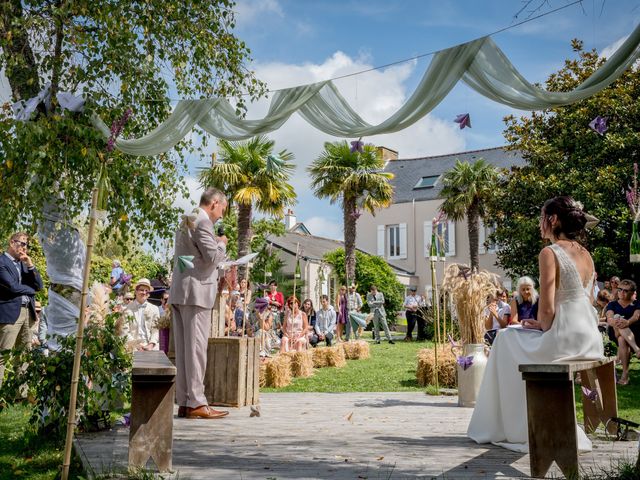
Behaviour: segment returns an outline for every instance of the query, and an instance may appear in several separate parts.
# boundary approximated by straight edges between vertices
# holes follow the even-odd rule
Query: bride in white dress
[[[523,322],[522,329],[508,328],[500,330],[493,344],[487,366],[467,433],[469,437],[479,443],[493,443],[508,449],[528,453],[528,439],[525,386],[518,368],[519,364],[533,364],[580,360],[595,360],[603,358],[603,342],[597,328],[598,316],[592,304],[593,283],[595,279],[593,262],[589,252],[576,240],[583,236],[587,219],[580,205],[569,197],[557,197],[547,201],[543,207],[540,220],[541,237],[551,240],[552,244],[539,253],[540,291],[537,319]],[[591,442],[578,426],[578,447],[580,451],[591,451]]]

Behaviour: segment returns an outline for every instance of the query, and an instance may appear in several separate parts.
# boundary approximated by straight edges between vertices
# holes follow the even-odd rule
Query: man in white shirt
[[[361,329],[356,322],[356,326],[352,322],[352,313],[360,313],[363,303],[361,295],[356,291],[356,287],[355,283],[351,283],[347,295],[347,304],[348,308],[349,320],[346,325],[346,340],[349,341],[353,332],[354,328]],[[359,339],[359,332],[355,333],[355,337]]]
[[[148,279],[142,277],[135,285],[135,299],[127,305],[125,313],[127,317],[123,333],[127,335],[128,341],[132,343],[135,350],[159,350],[159,332],[157,326],[157,322],[159,318],[159,308],[147,301],[150,293],[153,289]]]
[[[413,341],[412,333],[417,321],[418,326],[417,331],[417,341],[422,341],[426,340],[425,330],[426,326],[426,322],[419,308],[426,306],[424,300],[421,296],[417,294],[417,287],[412,285],[409,289],[409,293],[405,298],[403,308],[404,306],[407,323],[407,333],[403,341],[409,342]]]

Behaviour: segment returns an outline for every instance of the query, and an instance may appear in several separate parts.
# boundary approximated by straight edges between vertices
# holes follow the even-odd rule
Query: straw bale
[[[344,351],[345,357],[347,359],[356,359],[369,358],[369,346],[367,342],[362,340],[355,341],[351,341],[343,343],[341,345]]]
[[[313,353],[310,349],[305,351],[296,352],[289,352],[289,356],[291,360],[291,369],[293,377],[309,377],[313,375]]]
[[[285,355],[278,355],[266,364],[265,381],[265,386],[268,387],[279,388],[287,386],[291,383],[292,376],[291,375],[291,358]]]
[[[326,356],[327,366],[341,368],[346,366],[346,361],[344,349],[341,345],[336,345],[338,346],[328,347],[326,351]]]
[[[313,351],[312,357],[313,363],[314,368],[320,368],[327,367],[327,356],[326,351],[331,347],[316,347]]]
[[[457,384],[456,361],[456,357],[448,346],[438,346],[438,382],[440,387],[455,388]],[[430,384],[435,384],[434,368],[435,364],[434,348],[419,350],[417,355],[418,361],[416,375],[419,385],[423,387]]]
[[[261,361],[259,367],[259,385],[261,388],[266,387],[266,374],[267,364],[269,363],[270,359],[264,359],[264,361]]]

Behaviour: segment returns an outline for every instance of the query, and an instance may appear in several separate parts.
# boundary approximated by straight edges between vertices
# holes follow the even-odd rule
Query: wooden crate
[[[228,292],[224,291],[223,293],[218,292],[212,311],[212,319],[209,337],[214,338],[225,337],[225,308],[228,298]]]
[[[228,337],[226,338],[210,338],[208,343],[207,362],[205,377],[205,394],[209,403],[215,405],[238,407],[257,404],[259,397],[259,339],[244,337]]]

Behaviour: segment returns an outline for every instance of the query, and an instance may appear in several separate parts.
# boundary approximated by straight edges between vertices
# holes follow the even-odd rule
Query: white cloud
[[[621,45],[626,41],[629,36],[630,35],[626,35],[624,36],[613,43],[609,45],[602,49],[600,56],[607,57],[605,58],[610,58],[612,54],[614,54]]]
[[[319,216],[314,216],[303,221],[304,224],[312,234],[318,236],[342,241],[343,237],[342,224],[332,220]]]
[[[236,22],[239,27],[244,26],[263,19],[264,15],[272,14],[284,19],[284,12],[281,6],[277,0],[240,0],[237,1],[234,9]]]

